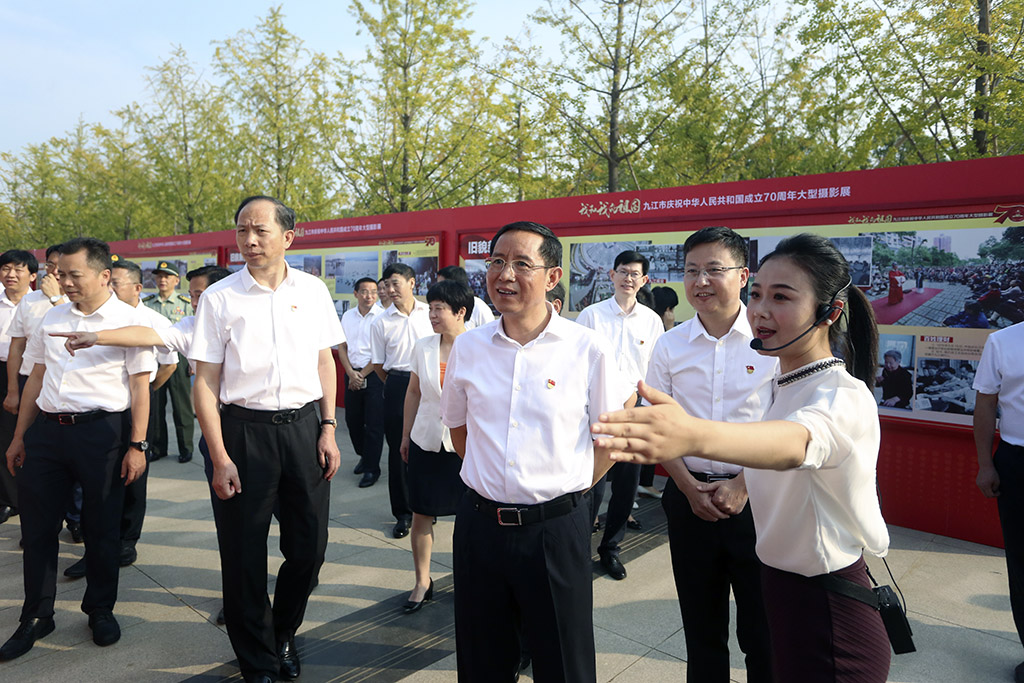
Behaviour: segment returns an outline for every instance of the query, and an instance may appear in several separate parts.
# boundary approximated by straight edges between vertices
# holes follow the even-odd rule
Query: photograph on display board
[[[876,401],[881,407],[909,410],[913,410],[914,380],[913,376],[914,360],[914,335],[890,334],[879,334],[878,373],[874,390]]]
[[[619,241],[617,242],[600,242],[574,243],[570,245],[570,262],[569,311],[578,312],[590,305],[611,297],[614,293],[614,286],[609,276],[613,266],[615,257],[620,253],[627,250],[636,250],[651,243],[647,241]]]
[[[1003,328],[1024,320],[1024,297],[1021,283],[1024,278],[1024,227],[1003,227],[891,232],[861,233],[872,238],[872,285],[867,292],[879,324],[987,329]]]
[[[415,273],[416,280],[414,287],[414,294],[418,296],[425,296],[428,288],[436,282],[438,267],[438,256],[413,255],[411,251],[399,250],[387,250],[382,252],[382,258],[381,273],[394,263],[402,263],[411,267]],[[420,250],[422,254],[422,245],[420,245]]]
[[[684,269],[683,249],[681,244],[651,244],[637,244],[636,251],[648,258],[650,264],[649,277],[652,285],[683,281]]]
[[[485,259],[465,259],[463,265],[469,280],[471,288],[475,295],[487,303],[493,310],[493,306],[487,291],[486,276],[487,267]]]
[[[324,278],[334,278],[334,294],[353,294],[355,284],[360,278],[368,277],[377,280],[379,276],[378,266],[379,252],[375,251],[337,252],[326,255],[324,259]]]
[[[297,269],[320,278],[322,274],[322,258],[320,255],[298,254],[285,254],[285,260],[289,267]]]
[[[917,410],[965,415],[973,415],[976,397],[976,393],[972,386],[979,361],[956,359],[920,358],[918,362],[915,406]]]
[[[852,284],[859,287],[867,287],[871,286],[872,267],[873,239],[869,236],[859,236],[855,237],[835,237],[830,240],[845,258],[849,266]]]

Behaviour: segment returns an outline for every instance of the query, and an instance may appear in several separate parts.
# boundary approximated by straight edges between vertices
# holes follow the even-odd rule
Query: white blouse
[[[884,557],[890,541],[876,492],[876,465],[881,437],[874,396],[864,383],[849,374],[840,362],[811,373],[823,360],[775,378],[772,403],[763,419],[792,421],[807,428],[811,436],[802,466],[794,470],[784,471],[746,469],[746,482],[757,535],[756,552],[765,565],[806,576],[828,573],[851,565],[865,552]]]

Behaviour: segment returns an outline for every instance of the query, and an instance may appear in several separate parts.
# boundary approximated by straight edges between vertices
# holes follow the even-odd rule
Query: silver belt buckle
[[[717,474],[707,474],[707,483],[711,483],[721,481],[725,481],[734,478],[732,475],[721,473]]]
[[[497,510],[497,521],[500,526],[522,526],[521,511],[518,507],[499,507]],[[504,521],[502,517],[503,512],[515,513],[515,521]]]

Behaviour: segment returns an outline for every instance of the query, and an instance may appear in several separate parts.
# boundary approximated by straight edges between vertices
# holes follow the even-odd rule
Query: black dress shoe
[[[626,569],[616,555],[607,554],[601,556],[601,563],[610,577],[616,580],[623,580],[627,574]]]
[[[635,531],[639,531],[643,530],[643,525],[639,520],[633,519],[628,519],[626,523],[627,528]]]
[[[378,480],[380,475],[372,472],[365,472],[362,477],[358,484],[358,488],[365,488],[373,486]]]
[[[150,452],[147,458],[149,462],[153,462],[160,459],[166,457],[167,453],[162,453]]]
[[[70,520],[66,520],[67,528],[71,535],[72,542],[78,544],[84,541],[80,522]]]
[[[118,641],[121,636],[119,625],[112,613],[108,611],[96,611],[89,615],[88,625],[92,630],[94,643],[99,646],[108,646]]]
[[[393,537],[397,539],[408,536],[410,529],[410,520],[404,519],[400,519],[395,524],[392,531]]]
[[[119,566],[124,567],[132,565],[137,559],[138,554],[134,543],[124,543],[122,546],[119,557]]]
[[[275,679],[271,675],[265,674],[258,674],[250,676],[244,676],[244,680],[248,683],[274,683]]]
[[[406,602],[402,609],[405,614],[411,614],[420,610],[425,602],[431,600],[433,595],[433,582],[430,578],[430,582],[427,590],[424,595],[423,599],[417,602],[409,601]]]
[[[82,558],[65,569],[63,573],[65,577],[77,579],[86,576],[87,570],[86,558],[85,558],[84,554]]]
[[[191,461],[193,457],[192,452],[185,453],[179,454],[178,459],[178,463],[187,463]]]
[[[35,641],[51,633],[55,628],[53,619],[52,618],[34,618],[22,621],[19,627],[11,637],[0,649],[0,661],[6,661],[14,659],[26,653],[32,648]]]
[[[353,474],[364,474],[366,471],[365,466],[361,458],[353,470]]]
[[[297,649],[294,640],[294,636],[278,644],[278,654],[280,661],[280,678],[284,680],[296,680],[300,675],[301,668]]]
[[[0,506],[0,524],[6,522],[10,517],[12,512],[10,506]]]
[[[1014,674],[1014,683],[1024,683],[1024,662],[1023,662],[1015,667]]]

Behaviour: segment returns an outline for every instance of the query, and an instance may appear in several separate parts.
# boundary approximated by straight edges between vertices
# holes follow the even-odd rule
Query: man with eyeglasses
[[[747,680],[753,683],[772,681],[770,643],[760,590],[760,563],[755,554],[755,533],[742,468],[701,458],[687,457],[663,463],[670,476],[661,501],[667,517],[672,564],[687,646],[687,681],[691,683],[725,683],[730,680],[728,641],[730,586],[737,605],[737,638],[746,660]],[[647,373],[646,383],[671,395],[691,416],[722,421],[752,422],[761,420],[771,400],[771,386],[779,361],[760,355],[749,346],[753,336],[740,295],[748,280],[746,240],[726,227],[706,227],[689,236],[683,245],[685,296],[697,314],[664,334],[656,344]]]
[[[657,339],[664,333],[664,326],[658,315],[650,308],[638,304],[637,294],[648,281],[649,260],[643,255],[631,249],[617,255],[609,275],[614,287],[613,297],[586,307],[578,316],[577,322],[594,330],[611,342],[621,375],[629,382],[630,391],[646,376],[649,360]],[[640,474],[640,464],[620,462],[615,464],[604,478],[597,482],[592,493],[592,519],[596,517],[604,494],[606,479],[611,482],[611,497],[608,504],[604,532],[598,551],[601,563],[610,577],[616,580],[623,580],[628,573],[619,558],[619,545],[624,537],[627,522],[635,500]]]
[[[502,227],[491,242],[486,279],[490,298],[501,315],[497,323],[470,330],[457,338],[446,366],[441,418],[450,429],[455,450],[464,458],[461,475],[469,490],[458,507],[454,540],[455,615],[458,673],[460,681],[511,680],[520,667],[520,632],[526,639],[532,656],[534,681],[594,682],[596,675],[590,547],[590,511],[581,496],[610,467],[607,452],[595,449],[588,425],[604,411],[621,408],[628,394],[608,343],[593,331],[556,315],[545,295],[562,279],[562,245],[549,228],[532,222],[517,222]]]

